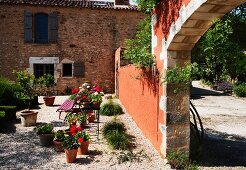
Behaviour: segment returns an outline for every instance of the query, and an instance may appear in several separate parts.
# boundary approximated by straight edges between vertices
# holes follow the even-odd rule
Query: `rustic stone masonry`
[[[54,64],[54,73],[57,83],[57,88],[61,93],[67,86],[76,87],[86,80],[91,81],[96,80],[101,83],[105,92],[114,92],[114,54],[116,49],[124,44],[125,39],[133,38],[136,32],[136,26],[140,20],[144,17],[144,14],[136,10],[122,9],[99,8],[65,7],[31,5],[25,4],[11,5],[0,3],[0,75],[14,79],[12,72],[14,70],[29,69],[30,72],[33,72],[33,65],[36,63]],[[25,11],[30,11],[34,17],[36,13],[57,13],[58,23],[58,37],[57,42],[50,42],[46,44],[40,44],[24,41],[24,15]],[[66,77],[62,77],[62,63],[72,63],[74,68],[76,63],[80,64],[79,66],[83,67],[83,74],[79,76]]]

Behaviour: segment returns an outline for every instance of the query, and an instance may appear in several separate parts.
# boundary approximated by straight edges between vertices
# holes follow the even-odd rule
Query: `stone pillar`
[[[177,85],[171,84],[165,84],[164,86],[164,90],[165,90],[164,94],[166,94],[166,111],[165,109],[166,117],[166,124],[167,128],[166,131],[167,153],[171,151],[181,151],[187,153],[188,156],[189,154],[190,136],[190,126],[189,105],[190,87],[184,87],[185,90],[181,90],[181,91],[176,93],[175,94],[174,89]],[[191,51],[168,51],[167,66],[169,68],[173,68],[177,63],[179,66],[183,66],[186,62],[190,62]],[[186,85],[180,85],[183,86],[188,86]]]

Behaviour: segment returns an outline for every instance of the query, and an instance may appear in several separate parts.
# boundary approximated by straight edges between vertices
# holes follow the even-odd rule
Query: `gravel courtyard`
[[[136,147],[132,149],[134,153],[142,151],[141,161],[130,162],[119,164],[117,158],[121,151],[113,151],[106,143],[100,134],[98,141],[97,138],[96,131],[97,127],[97,123],[90,124],[88,130],[92,137],[88,155],[78,156],[76,162],[71,164],[66,163],[65,154],[56,152],[53,147],[40,147],[38,136],[33,131],[33,127],[22,127],[19,121],[7,129],[6,133],[0,133],[0,169],[53,169],[77,169],[106,170],[112,170],[116,169],[123,170],[141,170],[145,169],[152,170],[163,170],[170,169],[170,167],[160,156],[150,143],[143,135],[142,133],[127,113],[117,117],[123,122],[124,122],[127,128],[127,133],[133,136],[133,142]],[[53,107],[48,107],[43,104],[43,99],[39,97],[39,109],[31,109],[39,111],[37,122],[49,122],[54,124],[55,130],[60,129],[65,129],[66,125],[63,121],[58,119],[58,114],[56,111],[57,108],[68,96],[57,96]],[[104,123],[112,119],[112,117],[100,116],[100,129]],[[66,113],[62,113],[62,117],[63,119]]]

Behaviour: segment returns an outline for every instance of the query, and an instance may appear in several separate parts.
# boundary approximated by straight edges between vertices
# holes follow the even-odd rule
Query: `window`
[[[56,42],[57,40],[57,32],[58,28],[57,19],[57,13],[52,13],[48,14],[42,13],[38,13],[34,14],[30,12],[26,11],[25,10],[24,19],[24,38],[25,42],[29,42],[42,43]]]
[[[67,63],[65,64],[63,64],[63,66],[62,73],[63,77],[72,77],[72,63],[68,63],[70,64]]]
[[[54,75],[54,64],[34,64],[34,74],[36,78],[38,78],[46,74],[46,75],[49,74]]]
[[[38,43],[48,43],[48,16],[47,14],[39,13],[35,15],[35,42]]]

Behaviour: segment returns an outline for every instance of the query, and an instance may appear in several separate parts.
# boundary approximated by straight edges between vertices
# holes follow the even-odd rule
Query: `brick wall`
[[[14,6],[0,4],[0,9],[0,65],[0,75],[14,79],[12,72],[14,69],[19,70],[29,68],[29,57],[58,57],[60,62],[66,59],[68,59],[74,62],[84,62],[85,70],[84,77],[65,78],[61,77],[61,68],[55,68],[57,75],[57,87],[60,91],[64,90],[66,86],[78,86],[86,80],[92,81],[97,80],[102,83],[103,87],[106,92],[114,92],[114,54],[116,49],[123,44],[126,38],[132,38],[136,31],[136,26],[139,20],[143,18],[143,14],[137,11],[104,9],[65,7],[38,7],[23,5]],[[41,45],[42,44],[28,43],[24,43],[24,13],[25,9],[33,13],[42,12],[47,13],[58,12],[58,42]]]

